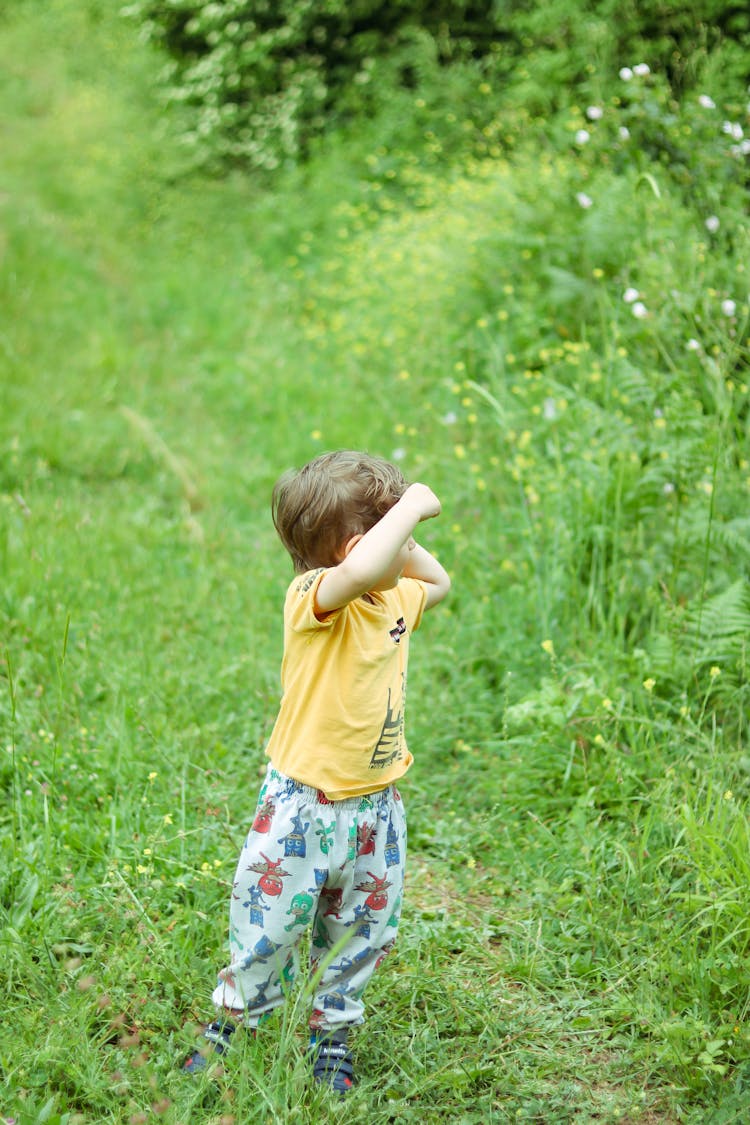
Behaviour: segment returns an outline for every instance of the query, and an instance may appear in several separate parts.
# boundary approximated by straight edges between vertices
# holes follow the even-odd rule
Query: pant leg
[[[364,1008],[362,996],[372,974],[395,943],[402,905],[406,846],[406,821],[402,802],[396,788],[392,786],[358,802],[340,802],[340,806],[351,806],[338,814],[336,838],[347,840],[346,853],[333,856],[328,878],[321,892],[314,921],[311,956],[313,968],[323,968],[314,999],[314,1008],[310,1022],[312,1028],[332,1031],[338,1028],[362,1023]],[[330,960],[330,953],[342,939],[345,943]]]
[[[230,964],[221,971],[212,998],[217,1007],[244,1011],[246,1024],[254,1027],[261,1017],[282,1004],[294,979],[299,940],[306,927],[312,923],[320,890],[327,876],[327,868],[321,867],[319,840],[315,833],[315,811],[302,788],[269,768],[259,799],[254,821],[240,855],[230,903]]]

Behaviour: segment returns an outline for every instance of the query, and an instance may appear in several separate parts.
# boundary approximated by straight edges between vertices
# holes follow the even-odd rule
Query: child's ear
[[[353,535],[344,545],[342,553],[340,555],[339,561],[343,561],[349,554],[354,547],[364,536],[360,533]]]

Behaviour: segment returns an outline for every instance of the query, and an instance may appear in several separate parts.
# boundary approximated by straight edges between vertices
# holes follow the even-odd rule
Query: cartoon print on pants
[[[385,852],[386,865],[389,867],[394,866],[400,863],[400,850],[398,844],[398,834],[391,818],[388,824]]]
[[[252,925],[256,925],[262,929],[264,925],[263,911],[268,911],[272,908],[263,902],[263,894],[260,886],[252,886],[248,888],[249,900],[242,903],[244,908],[249,908],[249,920]]]
[[[379,877],[368,871],[372,881],[364,881],[358,884],[356,889],[360,891],[369,891],[368,895],[365,901],[365,906],[372,910],[377,911],[384,909],[388,904],[388,896],[385,890],[393,884],[388,880],[387,876]]]
[[[306,857],[306,847],[305,834],[310,825],[309,821],[303,825],[301,817],[298,813],[292,816],[293,830],[280,838],[277,842],[285,844],[285,857],[297,857],[302,858]]]
[[[274,861],[270,860],[265,854],[260,852],[265,863],[255,863],[248,865],[248,869],[260,874],[258,885],[263,893],[273,897],[279,896],[283,890],[283,877],[289,876],[291,873],[281,868],[281,859]]]
[[[266,834],[270,831],[275,810],[275,804],[272,798],[266,798],[259,807],[252,825],[252,830],[262,834]]]
[[[311,911],[314,905],[314,899],[312,895],[308,893],[299,893],[294,895],[291,901],[290,906],[286,913],[294,916],[294,920],[289,924],[285,926],[285,930],[289,931],[298,925],[305,927],[313,921]]]
[[[335,823],[333,822],[327,826],[322,825],[316,831],[316,835],[320,837],[320,848],[322,853],[326,855],[329,854],[333,836],[335,831]]]
[[[376,830],[374,826],[369,824],[364,823],[359,825],[357,829],[357,855],[361,856],[375,853],[375,842]]]

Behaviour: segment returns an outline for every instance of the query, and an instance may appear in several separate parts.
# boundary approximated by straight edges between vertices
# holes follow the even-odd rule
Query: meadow
[[[592,79],[591,103],[566,106],[540,127],[519,103],[474,128],[459,100],[485,97],[468,70],[438,111],[404,89],[376,116],[321,139],[306,162],[263,176],[236,169],[218,177],[193,169],[158,98],[159,57],[114,6],[42,0],[0,14],[0,573],[0,776],[2,781],[0,1115],[18,1125],[364,1122],[731,1123],[750,1117],[750,677],[750,377],[748,370],[747,92],[707,57],[701,84],[675,103],[660,72],[638,57]],[[453,592],[413,640],[408,728],[416,763],[402,787],[411,821],[408,888],[398,946],[369,990],[369,1020],[355,1039],[359,1085],[343,1106],[308,1084],[304,981],[283,1016],[198,1082],[179,1072],[207,1017],[214,974],[224,961],[228,891],[255,800],[278,699],[282,600],[292,571],[270,521],[270,490],[282,470],[336,447],[365,448],[397,460],[409,478],[430,483],[444,507],[422,536],[452,574]]]

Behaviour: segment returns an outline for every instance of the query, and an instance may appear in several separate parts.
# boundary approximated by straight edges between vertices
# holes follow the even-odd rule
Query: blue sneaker
[[[309,1050],[313,1060],[313,1078],[316,1084],[328,1086],[332,1091],[343,1097],[350,1092],[354,1084],[353,1064],[352,1055],[347,1045],[348,1031],[345,1029],[340,1031],[312,1033]]]
[[[228,1019],[217,1019],[207,1026],[204,1031],[203,1036],[207,1044],[195,1050],[183,1064],[183,1070],[191,1074],[199,1073],[206,1069],[213,1054],[220,1056],[224,1055],[229,1047],[231,1039],[237,1025]]]

